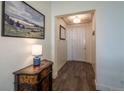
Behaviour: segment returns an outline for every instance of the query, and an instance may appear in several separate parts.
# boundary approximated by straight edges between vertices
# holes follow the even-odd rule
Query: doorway
[[[75,13],[57,16],[56,17],[56,22],[55,26],[56,30],[56,39],[55,37],[56,45],[56,60],[57,64],[56,65],[55,63],[58,76],[57,77],[54,81],[53,86],[54,90],[95,90],[95,84],[96,60],[96,36],[95,31],[96,33],[96,28],[95,10],[89,10],[91,11],[86,11]],[[61,40],[59,36],[60,36],[60,25],[64,27],[66,30],[66,38],[63,40]],[[83,82],[80,84],[78,83]],[[62,84],[59,83],[63,82],[62,83]],[[76,21],[73,20],[75,19]],[[72,87],[69,87],[70,86]]]
[[[95,10],[90,10],[92,11],[87,11],[83,12],[65,15],[64,15],[61,17],[67,25],[66,27],[67,29],[67,36],[66,34],[67,38],[67,61],[75,61],[86,62],[92,64],[92,65],[94,69],[95,72],[96,58],[96,37],[95,33],[96,31],[96,18],[95,20],[96,13],[95,15]],[[73,21],[74,17],[76,17],[80,18],[80,23],[74,23]]]

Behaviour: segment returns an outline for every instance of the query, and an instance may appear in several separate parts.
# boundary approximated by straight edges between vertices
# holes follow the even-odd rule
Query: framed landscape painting
[[[44,39],[45,37],[45,15],[44,15],[26,3],[22,1],[3,1],[2,4],[2,36],[15,37],[29,38]]]
[[[66,40],[66,31],[65,26],[64,28],[61,24],[60,27],[60,31],[59,32],[60,40]]]

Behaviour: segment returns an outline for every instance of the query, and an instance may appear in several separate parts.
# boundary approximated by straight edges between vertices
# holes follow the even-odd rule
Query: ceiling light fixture
[[[75,16],[74,20],[73,18],[73,23],[80,23],[81,20],[80,19],[78,16]]]

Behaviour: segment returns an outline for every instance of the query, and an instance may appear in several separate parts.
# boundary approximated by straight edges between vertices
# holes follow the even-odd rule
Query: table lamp
[[[42,51],[42,45],[37,44],[33,44],[35,45],[32,45],[32,55],[34,56],[33,61],[33,66],[39,66],[41,61]]]

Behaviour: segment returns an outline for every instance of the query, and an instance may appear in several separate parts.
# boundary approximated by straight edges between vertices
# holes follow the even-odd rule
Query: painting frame
[[[60,25],[59,34],[60,40],[66,40],[66,28],[64,26]]]
[[[41,37],[40,36],[39,37],[30,37],[30,36],[19,36],[17,35],[17,36],[16,35],[8,35],[4,33],[7,31],[5,30],[5,7],[7,6],[5,4],[6,2],[13,2],[13,1],[2,1],[2,17],[1,18],[2,18],[2,21],[1,22],[2,22],[2,26],[1,29],[2,31],[1,31],[1,36],[3,36],[3,37],[32,38],[32,39],[45,39],[45,15],[40,12],[25,2],[23,1],[16,1],[16,2],[22,2],[26,7],[29,7],[31,10],[38,14],[38,15],[41,15],[41,16],[43,20],[42,21],[43,26],[36,26],[38,30],[38,27],[39,27],[40,31],[37,32],[40,33]],[[36,31],[34,33],[37,33]],[[41,30],[42,30],[42,31]],[[41,32],[40,31],[41,31]],[[32,34],[33,34],[33,33]]]

